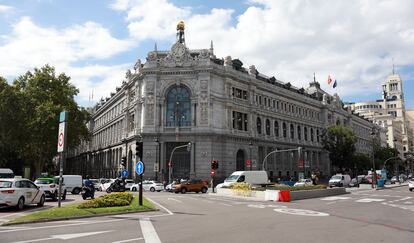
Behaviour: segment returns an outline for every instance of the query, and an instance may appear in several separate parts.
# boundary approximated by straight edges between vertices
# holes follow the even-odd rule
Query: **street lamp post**
[[[252,145],[253,147],[252,141],[250,141],[249,146],[249,150],[250,154],[249,152],[250,159],[249,157],[250,162],[249,167],[250,167],[250,171],[252,171]]]
[[[173,149],[170,156],[169,163],[169,183],[172,183],[172,171],[173,167],[172,162],[173,153],[174,153],[176,149],[187,147],[187,150],[190,151],[191,151],[191,148],[192,144],[190,141],[188,144],[184,145],[178,146],[174,148]]]
[[[375,151],[374,146],[376,133],[375,128],[373,128],[371,133],[372,139],[372,169],[373,167],[372,176],[372,188],[375,188],[376,180],[377,179],[376,177],[375,160]]]
[[[299,154],[302,149],[301,147],[297,147],[299,148],[291,149],[281,150],[277,150],[277,149],[267,154],[263,160],[262,165],[262,170],[266,171],[265,170],[265,163],[267,162],[267,158],[272,154],[276,153],[285,152],[294,151],[298,151]]]
[[[155,163],[156,166],[153,167],[157,169],[155,171],[154,169],[155,177],[155,181],[158,181],[158,177],[159,165],[159,156],[158,158],[159,152],[159,147],[160,143],[158,137],[155,139],[156,146]]]

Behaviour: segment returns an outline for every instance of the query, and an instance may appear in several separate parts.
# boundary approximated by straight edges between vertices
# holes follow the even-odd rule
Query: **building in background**
[[[331,175],[332,169],[327,152],[323,149],[320,138],[324,129],[332,125],[339,124],[351,126],[358,136],[357,153],[372,154],[372,144],[371,131],[375,124],[345,108],[338,95],[331,96],[321,89],[319,84],[314,78],[307,89],[294,87],[290,82],[285,82],[259,72],[253,65],[245,69],[242,60],[230,58],[217,58],[214,54],[213,43],[208,49],[193,50],[188,48],[184,36],[184,23],[177,25],[177,39],[170,50],[162,51],[155,46],[148,54],[145,62],[137,61],[132,72],[128,70],[121,86],[107,98],[100,101],[91,111],[92,117],[88,125],[92,135],[92,139],[70,153],[67,160],[65,171],[72,173],[88,174],[94,177],[113,177],[119,175],[121,159],[125,158],[129,177],[134,177],[133,168],[139,158],[146,164],[145,177],[160,180],[168,180],[170,172],[174,178],[210,178],[211,160],[218,160],[219,166],[214,175],[222,180],[236,170],[267,170],[270,178],[298,177],[300,172],[310,177],[311,171],[316,171],[323,175]],[[273,150],[295,149],[299,147],[305,148],[301,158],[296,151],[275,154],[267,159],[267,163],[263,164],[264,157]],[[175,151],[170,163],[169,159],[174,148],[188,143],[192,144],[191,150],[179,149]],[[305,168],[297,164],[300,159],[305,160]]]

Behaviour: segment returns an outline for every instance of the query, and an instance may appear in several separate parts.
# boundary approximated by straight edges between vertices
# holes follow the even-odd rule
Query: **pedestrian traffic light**
[[[126,157],[122,157],[121,162],[121,164],[124,168],[126,165]]]

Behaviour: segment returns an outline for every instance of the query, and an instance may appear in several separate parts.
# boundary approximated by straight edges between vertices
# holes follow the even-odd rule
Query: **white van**
[[[81,191],[83,183],[81,175],[63,175],[63,184],[66,188],[67,191],[72,193],[73,194],[79,194]],[[54,177],[59,179],[59,176],[56,176]]]
[[[332,176],[330,180],[329,181],[329,187],[337,186],[339,187],[348,186],[350,184],[351,180],[351,179],[350,175],[344,174],[337,174],[333,176]]]
[[[218,184],[216,188],[220,188],[224,186],[228,187],[237,182],[244,182],[248,183],[252,185],[262,185],[267,184],[269,183],[268,178],[267,172],[265,171],[237,171],[232,173],[229,177],[225,179],[224,183]]]
[[[7,168],[0,168],[0,178],[14,178],[14,173],[11,169]]]

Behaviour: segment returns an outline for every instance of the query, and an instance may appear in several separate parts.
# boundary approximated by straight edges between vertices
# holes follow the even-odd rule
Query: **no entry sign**
[[[59,125],[58,139],[58,143],[57,152],[63,152],[64,150],[65,133],[65,123],[63,122],[62,121]]]

